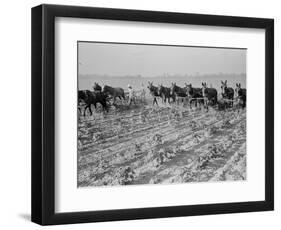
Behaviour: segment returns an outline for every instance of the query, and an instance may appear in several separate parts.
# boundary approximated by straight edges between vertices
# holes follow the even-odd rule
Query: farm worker
[[[133,101],[135,105],[135,93],[131,85],[128,85],[129,99],[129,104],[130,106]]]

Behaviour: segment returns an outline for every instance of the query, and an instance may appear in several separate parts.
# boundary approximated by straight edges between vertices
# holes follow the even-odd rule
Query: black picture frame
[[[156,218],[216,214],[261,211],[274,210],[274,204],[274,19],[239,17],[193,14],[118,9],[51,5],[40,5],[32,8],[32,210],[32,221],[42,225],[64,224],[92,222],[124,220],[150,218]],[[265,201],[195,205],[114,210],[64,213],[55,213],[55,45],[55,17],[62,17],[117,20],[161,23],[202,25],[265,29],[265,97],[265,144]]]

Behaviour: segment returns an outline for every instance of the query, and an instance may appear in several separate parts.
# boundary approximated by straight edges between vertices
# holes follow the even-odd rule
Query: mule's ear
[[[202,81],[202,86],[204,86],[204,83]]]
[[[238,84],[236,82],[236,87],[238,87]]]
[[[239,83],[239,87],[241,87],[241,83]]]
[[[221,79],[221,83],[224,84],[224,83]]]

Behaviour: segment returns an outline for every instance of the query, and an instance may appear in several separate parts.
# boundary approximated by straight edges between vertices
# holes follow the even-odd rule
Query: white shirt
[[[132,88],[128,88],[129,94],[129,95],[130,98],[134,97],[134,90]]]

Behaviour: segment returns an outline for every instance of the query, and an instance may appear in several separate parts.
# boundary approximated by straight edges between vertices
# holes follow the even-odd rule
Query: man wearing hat
[[[135,103],[133,104],[137,104],[135,102],[135,94],[133,89],[131,85],[129,83],[128,85],[129,99],[129,104],[128,102],[129,107],[133,101]]]

